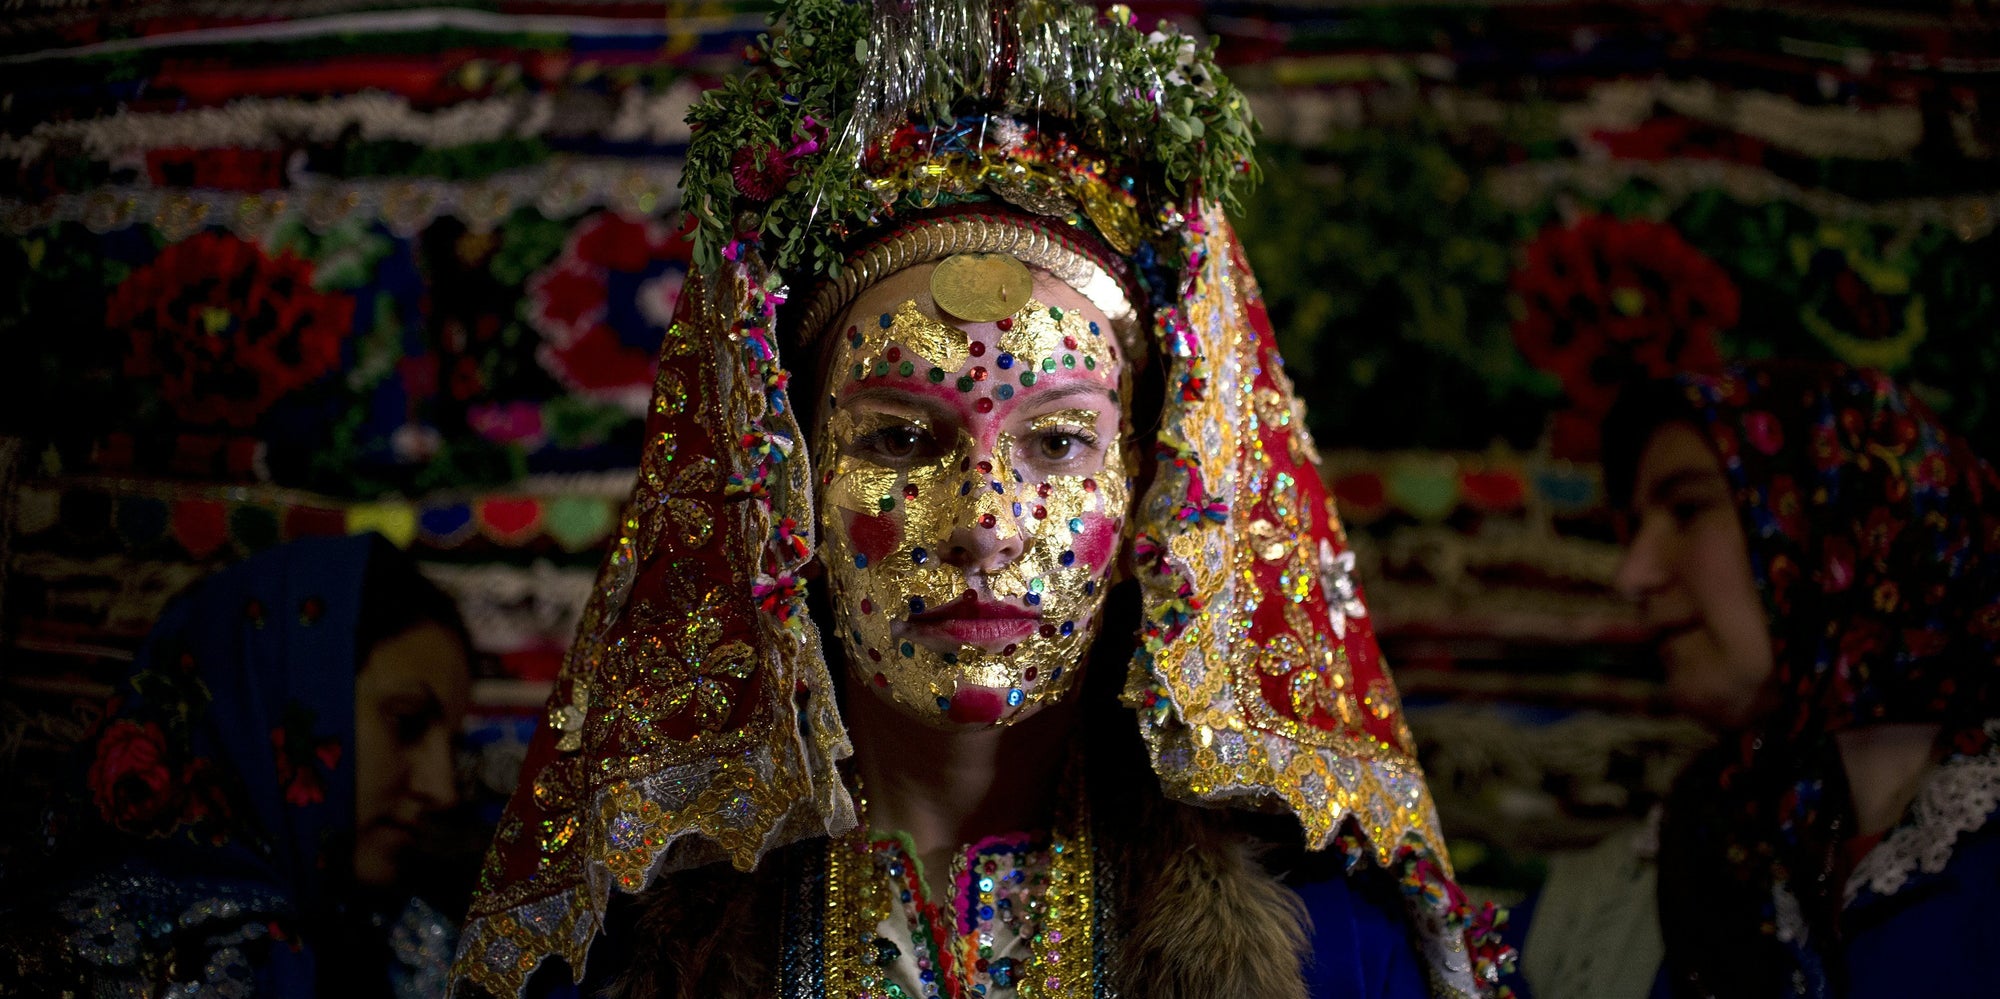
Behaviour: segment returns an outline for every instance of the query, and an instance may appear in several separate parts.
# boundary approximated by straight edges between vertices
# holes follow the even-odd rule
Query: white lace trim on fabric
[[[1919,870],[1930,875],[1944,870],[1959,836],[1980,829],[2000,807],[2000,752],[1975,757],[1955,757],[1940,764],[1925,781],[1903,822],[1858,863],[1845,885],[1844,904],[1852,904],[1863,888],[1880,896],[1893,895]],[[1986,721],[1985,730],[2000,739],[2000,719]]]

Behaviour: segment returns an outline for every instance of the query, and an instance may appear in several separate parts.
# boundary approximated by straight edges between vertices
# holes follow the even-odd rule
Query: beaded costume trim
[[[1009,965],[1005,974],[988,967],[969,939],[933,928],[912,927],[931,979],[926,994],[946,999],[974,999],[992,986],[1014,988],[1019,999],[1087,999],[1095,994],[1101,969],[1096,941],[1100,902],[1087,802],[1073,794],[1049,846],[1048,882],[1031,905],[1040,928],[1031,939],[1032,955],[1023,966]],[[887,973],[897,957],[895,944],[879,934],[878,927],[891,916],[893,879],[913,882],[917,874],[888,860],[862,828],[828,842],[824,852],[823,951],[826,994],[859,999],[909,999],[908,994]],[[972,871],[966,879],[987,901],[997,890],[989,878],[983,885]],[[916,906],[911,891],[904,892],[904,905]]]

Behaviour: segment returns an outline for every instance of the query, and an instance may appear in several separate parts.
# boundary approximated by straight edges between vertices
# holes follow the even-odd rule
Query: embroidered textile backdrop
[[[650,366],[686,266],[674,190],[691,99],[734,67],[763,24],[757,4],[581,0],[445,2],[414,10],[361,0],[137,2],[106,9],[41,0],[0,21],[0,350],[7,428],[3,614],[12,774],[90,726],[89,702],[173,591],[216,564],[294,536],[374,529],[411,548],[464,606],[487,672],[466,778],[504,791],[633,472]],[[1368,575],[1374,613],[1406,693],[1462,870],[1502,887],[1533,877],[1518,856],[1592,835],[1644,808],[1699,736],[1659,710],[1625,610],[1605,589],[1615,557],[1599,495],[1594,426],[1618,377],[1737,356],[1831,356],[1897,371],[1989,454],[2000,450],[2000,238],[1999,44],[1990,7],[1939,0],[1925,9],[1847,6],[1833,19],[1762,5],[1484,3],[1441,6],[1133,3],[1142,19],[1172,16],[1209,31],[1264,122],[1266,182],[1240,223]]]

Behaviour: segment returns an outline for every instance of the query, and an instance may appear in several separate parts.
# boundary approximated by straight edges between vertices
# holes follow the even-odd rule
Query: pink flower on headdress
[[[691,254],[691,244],[654,219],[635,220],[604,212],[576,227],[558,258],[529,280],[526,319],[544,340],[536,356],[547,371],[573,393],[613,404],[636,415],[644,412],[651,390],[659,347],[669,325]]]
[[[761,147],[746,146],[738,149],[732,159],[731,174],[738,192],[744,197],[759,202],[770,201],[782,190],[793,174],[790,162],[774,144]]]
[[[802,121],[796,142],[788,150],[772,144],[759,147],[747,146],[738,149],[732,158],[731,175],[739,194],[753,201],[766,202],[776,197],[796,173],[795,161],[819,151],[827,132],[810,114]]]

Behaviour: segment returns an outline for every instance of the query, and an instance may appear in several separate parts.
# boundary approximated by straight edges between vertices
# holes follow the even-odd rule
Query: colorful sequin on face
[[[829,369],[831,414],[820,429],[822,551],[850,661],[870,682],[922,717],[965,723],[1005,722],[1066,692],[1095,634],[1095,620],[1129,501],[1117,365],[1110,344],[1081,313],[1034,302],[999,323],[954,326],[924,313],[913,300],[851,327]],[[1059,373],[1029,384],[1012,384],[1000,375],[1044,366]],[[916,356],[911,369],[928,375],[901,375],[901,359]]]

